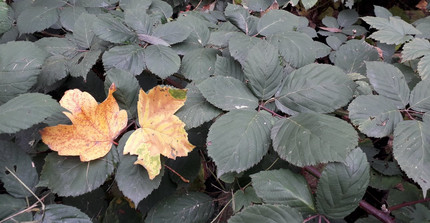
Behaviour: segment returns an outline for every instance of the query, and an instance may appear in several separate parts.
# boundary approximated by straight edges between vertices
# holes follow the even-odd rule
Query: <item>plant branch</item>
[[[281,118],[282,118],[284,117],[280,115],[269,109],[262,105],[259,105],[259,109],[262,109],[270,113],[271,114],[273,115],[271,116],[275,116]]]
[[[170,78],[166,78],[165,81],[169,84],[177,88],[181,89],[185,88],[183,86]]]
[[[380,220],[386,223],[395,223],[395,222],[389,215],[374,207],[365,201],[363,200],[361,200],[358,205],[368,213],[371,214]],[[304,169],[316,177],[319,178],[321,177],[321,173],[315,168],[311,166],[305,166]]]
[[[7,217],[1,220],[0,219],[0,223],[6,222],[7,221],[23,213],[30,211],[37,206],[37,204],[41,201],[37,200],[35,203],[25,209],[22,210]],[[40,199],[42,200],[48,196],[49,194],[49,193],[47,194]],[[42,203],[41,203],[42,205],[44,204]]]
[[[406,202],[396,205],[393,206],[388,208],[388,209],[390,212],[401,208],[403,207],[410,206],[415,204],[422,203],[430,201],[430,198],[425,198],[427,199],[415,200],[417,201]]]

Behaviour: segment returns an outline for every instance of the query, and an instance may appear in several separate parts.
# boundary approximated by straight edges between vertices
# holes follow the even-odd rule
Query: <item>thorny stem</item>
[[[403,207],[412,205],[420,203],[422,203],[430,201],[430,198],[425,198],[427,199],[423,199],[409,202],[405,202],[401,204],[395,205],[391,207],[388,208],[389,211],[393,211],[399,209]]]
[[[388,214],[381,211],[371,205],[365,201],[363,200],[361,200],[358,205],[368,213],[371,214],[380,220],[386,223],[395,223],[395,222]],[[303,168],[316,177],[319,178],[321,177],[321,173],[315,168],[311,166],[307,166]]]

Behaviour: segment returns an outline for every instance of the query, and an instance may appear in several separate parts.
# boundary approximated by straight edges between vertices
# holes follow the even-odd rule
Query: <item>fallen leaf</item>
[[[185,124],[174,114],[179,108],[183,106],[186,99],[186,90],[176,89],[165,87],[156,86],[147,93],[140,89],[137,111],[138,109],[138,120],[141,128],[137,129],[128,139],[124,148],[123,154],[139,155],[135,164],[140,164],[146,169],[151,180],[160,173],[161,165],[160,154],[169,158],[174,159],[177,157],[186,156],[194,147],[188,140],[188,136],[184,128]]]
[[[65,114],[71,121],[73,125],[60,125],[44,128],[41,132],[43,142],[48,145],[51,150],[58,151],[58,155],[67,156],[80,156],[80,161],[88,161],[97,159],[106,155],[110,150],[115,139],[127,125],[127,112],[124,110],[119,110],[119,107],[113,95],[116,90],[115,84],[112,84],[109,89],[108,97],[102,103],[98,104],[96,100],[87,92],[83,92],[77,89],[67,91],[60,101],[60,105],[68,110]]]

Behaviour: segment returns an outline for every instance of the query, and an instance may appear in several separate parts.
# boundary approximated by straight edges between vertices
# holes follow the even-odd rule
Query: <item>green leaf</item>
[[[418,34],[422,33],[410,24],[406,22],[401,19],[394,17],[385,18],[377,17],[366,16],[361,18],[373,28],[378,29],[378,30],[370,35],[369,38],[372,38],[386,44],[400,44],[404,43],[413,38],[414,37],[410,35]]]
[[[395,129],[394,134],[393,150],[394,156],[398,162],[402,170],[406,173],[408,177],[412,179],[419,184],[422,189],[424,198],[427,191],[430,187],[430,124],[414,120],[404,121],[399,123]]]
[[[402,60],[405,61],[416,59],[423,56],[430,55],[430,43],[428,40],[419,38],[414,38],[413,40],[407,43],[403,46],[402,56]]]
[[[249,186],[251,187],[248,187],[244,190],[237,190],[234,194],[232,200],[233,204],[233,208],[234,212],[238,212],[239,211],[244,207],[246,208],[247,207],[257,203],[262,203],[261,199],[258,197],[253,187]]]
[[[9,216],[19,212],[27,207],[24,199],[19,199],[11,196],[7,194],[0,194],[0,200],[2,201],[0,204],[0,219],[4,219]]]
[[[155,45],[169,46],[171,45],[162,39],[154,36],[143,34],[137,34],[139,40],[143,41],[150,44]]]
[[[92,222],[90,218],[85,214],[83,213],[78,209],[74,207],[60,204],[51,204],[45,206],[45,210],[41,213],[36,213],[35,217],[35,221],[41,222],[42,223],[59,222],[70,223],[74,222],[85,223],[90,223]]]
[[[217,75],[231,77],[235,78],[241,81],[245,81],[244,73],[240,64],[235,60],[231,57],[224,57],[217,55],[217,59],[216,59],[214,75]]]
[[[53,152],[47,155],[40,178],[39,186],[46,186],[59,196],[77,196],[94,190],[104,183],[105,181],[114,170],[113,157],[113,153],[112,151],[103,158],[88,162],[81,162],[79,158],[80,157],[60,156]]]
[[[265,100],[271,98],[275,93],[278,89],[283,78],[282,70],[282,66],[280,65],[279,56],[277,49],[273,46],[265,41],[261,41],[255,45],[248,51],[248,55],[243,66],[244,73],[248,80],[250,85],[251,89],[258,98]]]
[[[426,79],[418,83],[414,88],[411,93],[410,98],[410,107],[415,110],[417,111],[424,112],[430,112],[430,79]]]
[[[156,21],[155,19],[150,17],[141,7],[135,7],[133,8],[129,8],[125,9],[124,17],[125,23],[135,31],[140,34],[150,34],[152,31],[153,25],[154,25]]]
[[[359,17],[358,13],[354,10],[344,10],[340,11],[337,19],[338,23],[340,26],[341,27],[348,27],[354,24],[359,18]]]
[[[78,46],[73,42],[70,40],[66,38],[51,37],[47,37],[39,40],[35,42],[37,46],[49,53],[49,54],[54,55],[60,55],[69,58],[76,56],[78,54],[79,50]]]
[[[124,25],[122,20],[110,14],[105,13],[97,16],[98,19],[93,22],[93,32],[100,38],[107,41],[114,43],[122,43],[127,41],[131,41],[135,38],[135,34],[126,26]]]
[[[46,29],[55,24],[58,20],[59,16],[58,11],[56,7],[50,7],[36,6],[34,7],[30,7],[21,12],[17,19],[17,26],[20,33],[32,33]]]
[[[149,11],[150,11],[154,14],[161,14],[167,19],[173,16],[173,10],[171,6],[166,2],[159,0],[153,0],[150,6]]]
[[[47,53],[39,48],[33,43],[28,41],[21,41],[19,42],[10,42],[0,45],[0,88],[2,92],[0,95],[0,104],[4,103],[20,94],[25,93],[37,82],[37,78],[41,71],[41,67],[47,55]]]
[[[187,99],[185,103],[175,114],[177,116],[186,124],[186,129],[197,127],[201,125],[205,122],[209,121],[213,119],[223,112],[211,104],[205,99],[201,93],[198,88],[193,85],[188,85],[187,88],[188,90],[187,95]]]
[[[302,214],[315,213],[315,208],[312,195],[309,189],[305,178],[301,175],[293,172],[287,169],[277,169],[279,170],[261,171],[258,173],[251,175],[253,185],[257,195],[265,202],[271,204],[278,204],[287,205],[292,208],[296,209],[302,213]]]
[[[177,22],[171,22],[160,25],[158,25],[153,31],[152,36],[157,37],[161,39],[170,44],[174,44],[179,43],[183,41],[188,38],[188,37],[191,33],[191,30],[181,23]]]
[[[60,15],[60,22],[63,27],[68,30],[75,32],[75,29],[80,27],[76,27],[75,24],[81,22],[85,22],[80,25],[85,26],[86,21],[82,21],[82,19],[80,19],[83,14],[87,14],[88,16],[87,12],[84,7],[74,6],[66,6],[60,8],[59,17]],[[62,0],[61,0],[60,1],[64,3],[66,2]],[[78,22],[76,21],[81,20]]]
[[[214,73],[214,69],[217,55],[219,51],[214,49],[208,48],[203,48],[199,49],[193,50],[185,55],[182,60],[181,68],[181,72],[184,77],[193,81],[202,80],[207,78]]]
[[[313,43],[313,49],[315,52],[315,58],[322,58],[330,54],[331,50],[331,48],[325,44],[321,42],[315,41]]]
[[[349,152],[357,146],[358,142],[358,135],[354,128],[346,122],[340,119],[328,115],[313,113],[302,113],[295,116],[279,120],[275,123],[271,131],[271,137],[273,141],[273,146],[281,158],[297,166],[304,166],[335,161],[343,161]]]
[[[422,58],[421,59],[418,64],[418,70],[420,77],[424,80],[429,78],[430,76],[430,55],[427,55]]]
[[[100,48],[99,50],[90,50],[79,54],[72,58],[69,63],[70,75],[74,77],[83,77],[84,80],[86,80],[87,75],[90,70],[97,61],[98,60],[101,53],[101,52]]]
[[[125,133],[121,139],[119,143],[118,149],[120,160],[115,176],[115,180],[117,183],[119,188],[124,195],[134,202],[135,206],[137,206],[139,202],[148,196],[154,189],[158,188],[161,182],[162,177],[164,174],[164,167],[159,175],[152,180],[149,179],[148,173],[144,167],[140,165],[135,165],[137,158],[136,156],[127,156],[121,155],[126,142],[132,132],[132,131]]]
[[[236,59],[239,63],[243,65],[244,64],[249,52],[250,48],[249,46],[253,46],[262,41],[261,39],[254,37],[247,36],[243,34],[236,34],[231,37],[228,43],[229,47],[229,51],[232,57]]]
[[[359,203],[366,191],[370,180],[369,170],[370,168],[365,155],[358,147],[348,155],[343,163],[329,163],[324,169],[319,180],[316,194],[317,194],[316,200],[319,213],[323,214],[328,217],[336,219],[342,219],[354,211],[359,205]]]
[[[305,8],[307,10],[314,6],[318,1],[319,0],[301,0],[301,2]]]
[[[365,75],[366,72],[365,61],[375,61],[379,60],[379,56],[377,51],[375,48],[364,41],[360,40],[349,40],[336,51],[336,56],[334,62],[335,65],[343,69],[347,73],[353,73],[355,72],[360,74]]]
[[[392,133],[397,123],[401,121],[402,117],[396,106],[390,101],[386,98],[382,96],[374,95],[361,95],[351,102],[348,108],[349,113],[349,117],[354,125],[358,125],[358,129],[363,133],[370,137],[375,137],[379,138],[387,136]]]
[[[93,24],[96,20],[97,22],[97,17],[94,15],[86,13],[83,13],[78,16],[80,17],[76,19],[76,23],[74,24],[73,35],[78,45],[86,49],[90,47],[94,37]]]
[[[53,55],[55,56],[48,57],[45,61],[42,67],[42,71],[38,78],[37,84],[37,88],[44,89],[46,93],[46,89],[53,85],[63,78],[67,77],[68,73],[68,66],[67,68],[68,63],[67,59],[64,56],[60,55]]]
[[[285,61],[295,68],[299,68],[311,63],[313,63],[316,57],[316,52],[314,48],[314,41],[307,35],[302,33],[296,32],[284,32],[286,33],[272,35],[268,37],[268,42],[277,47],[281,56],[282,56]]]
[[[8,31],[12,27],[13,21],[11,17],[10,19],[9,13],[14,10],[4,2],[0,2],[0,34],[2,34]]]
[[[139,75],[146,68],[145,63],[145,56],[144,49],[136,44],[131,44],[133,45],[128,45],[116,46],[105,52],[102,56],[103,64],[106,70],[113,68],[115,68],[127,71],[135,75]]]
[[[38,93],[27,93],[18,96],[12,99],[4,104],[0,106],[0,133],[15,133],[22,129],[26,129],[30,127],[43,121],[50,116],[61,109],[61,108],[57,101],[51,98],[51,96]]]
[[[190,31],[190,35],[182,42],[187,43],[189,43],[198,46],[198,47],[205,46],[209,40],[210,36],[210,31],[206,23],[201,19],[195,16],[191,15],[186,15],[188,16],[180,16],[177,20],[180,24],[184,25]]]
[[[355,87],[355,85],[351,79],[339,68],[331,65],[321,64],[309,64],[289,74],[280,89],[275,95],[277,107],[282,111],[288,114],[293,115],[302,112],[311,112],[326,113],[331,112],[347,104],[352,98]]]
[[[258,33],[262,35],[266,36],[277,33],[281,33],[289,31],[293,31],[299,27],[301,18],[291,13],[284,10],[270,10],[269,12],[264,14],[259,21],[257,27]]]
[[[376,17],[379,17],[387,19],[390,17],[394,16],[393,15],[389,10],[385,8],[380,6],[374,5],[374,12]]]
[[[145,220],[146,223],[166,223],[175,222],[179,220],[184,223],[202,223],[207,222],[212,215],[214,208],[213,202],[211,198],[207,195],[203,193],[197,192],[190,192],[190,193],[171,196],[158,203],[151,209],[147,216]]]
[[[392,65],[384,62],[365,62],[367,70],[367,76],[371,84],[376,92],[380,95],[384,97],[391,102],[399,109],[405,108],[405,107],[409,102],[409,97],[410,91],[405,79],[405,77],[399,69]]]
[[[259,205],[253,206],[246,208],[242,211],[232,217],[228,221],[228,223],[257,223],[266,222],[287,223],[299,223],[303,222],[303,218],[300,212],[297,211],[297,210],[284,205],[275,205],[265,204],[263,205]]]
[[[180,57],[170,48],[166,46],[160,45],[152,45],[147,47],[144,51],[145,55],[145,59],[146,65],[151,72],[164,79],[171,75],[175,73],[179,70],[181,63]]]
[[[232,24],[248,35],[254,35],[256,32],[255,17],[250,15],[249,11],[244,8],[244,7],[237,5],[231,4],[229,3],[225,9],[224,13],[227,20],[231,22],[231,24]]]
[[[258,12],[264,11],[271,6],[274,1],[275,0],[243,0],[242,3],[242,5],[247,7],[249,10],[256,11],[260,11]]]
[[[0,178],[3,186],[9,194],[15,197],[20,198],[28,197],[32,196],[31,192],[26,189],[10,172],[11,171],[29,188],[34,191],[38,180],[38,176],[36,170],[32,161],[29,155],[24,152],[18,145],[7,141],[0,140],[0,153],[2,154],[0,157]],[[7,171],[6,167],[9,169]]]
[[[138,93],[140,88],[139,84],[137,80],[131,73],[121,70],[116,69],[112,69],[107,71],[105,75],[106,77],[104,83],[105,93],[107,93],[112,83],[114,83],[117,90],[113,94],[120,107],[121,108],[126,110],[129,118],[133,117],[137,117],[137,109]]]
[[[254,110],[258,105],[258,98],[256,98],[243,82],[231,77],[224,77],[219,76],[215,77],[211,77],[207,79],[202,82],[197,86],[202,94],[209,102],[217,107],[228,111],[238,109],[243,109]]]
[[[395,186],[402,182],[402,177],[398,175],[392,176],[388,176],[381,174],[383,173],[378,173],[378,172],[372,169],[371,169],[370,173],[370,177],[369,186],[376,189],[381,190],[389,190],[393,188],[395,188]]]
[[[260,112],[249,110],[233,110],[217,119],[215,123],[210,128],[207,139],[207,146],[208,154],[214,161],[217,166],[217,175],[220,176],[225,173],[234,171],[239,172],[246,170],[258,163],[268,151],[270,144],[270,132],[273,122],[271,115],[265,112]]]

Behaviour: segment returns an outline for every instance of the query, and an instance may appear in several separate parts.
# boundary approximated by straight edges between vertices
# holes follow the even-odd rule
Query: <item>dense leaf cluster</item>
[[[374,15],[362,17],[353,9],[354,1],[348,0],[336,4],[343,9],[335,16],[324,16],[317,30],[302,14],[317,4],[317,0],[266,0],[218,1],[183,12],[182,1],[142,0],[21,0],[10,3],[0,2],[0,218],[9,221],[34,221],[48,222],[69,220],[83,222],[217,222],[299,222],[321,219],[343,222],[360,206],[373,215],[363,202],[366,192],[378,191],[384,194],[377,205],[380,220],[394,218],[399,222],[422,222],[430,220],[430,205],[424,199],[430,186],[430,112],[430,20],[428,16],[410,24],[383,7],[375,6]],[[79,88],[101,101],[113,82],[118,90],[113,94],[120,107],[127,111],[130,125],[105,157],[89,162],[81,162],[78,157],[60,156],[41,142],[39,132],[43,127],[69,123],[57,101],[66,89]],[[137,104],[139,89],[149,90],[159,83],[188,89],[186,104],[175,114],[186,124],[189,139],[197,148],[187,157],[163,161],[162,172],[151,181],[142,165],[134,165],[136,157],[123,155],[125,143],[137,127]],[[376,222],[375,217],[358,214],[353,218],[359,222]],[[410,206],[395,206],[409,201],[417,201]],[[302,170],[314,170],[315,178]],[[377,145],[385,140],[384,149]]]

